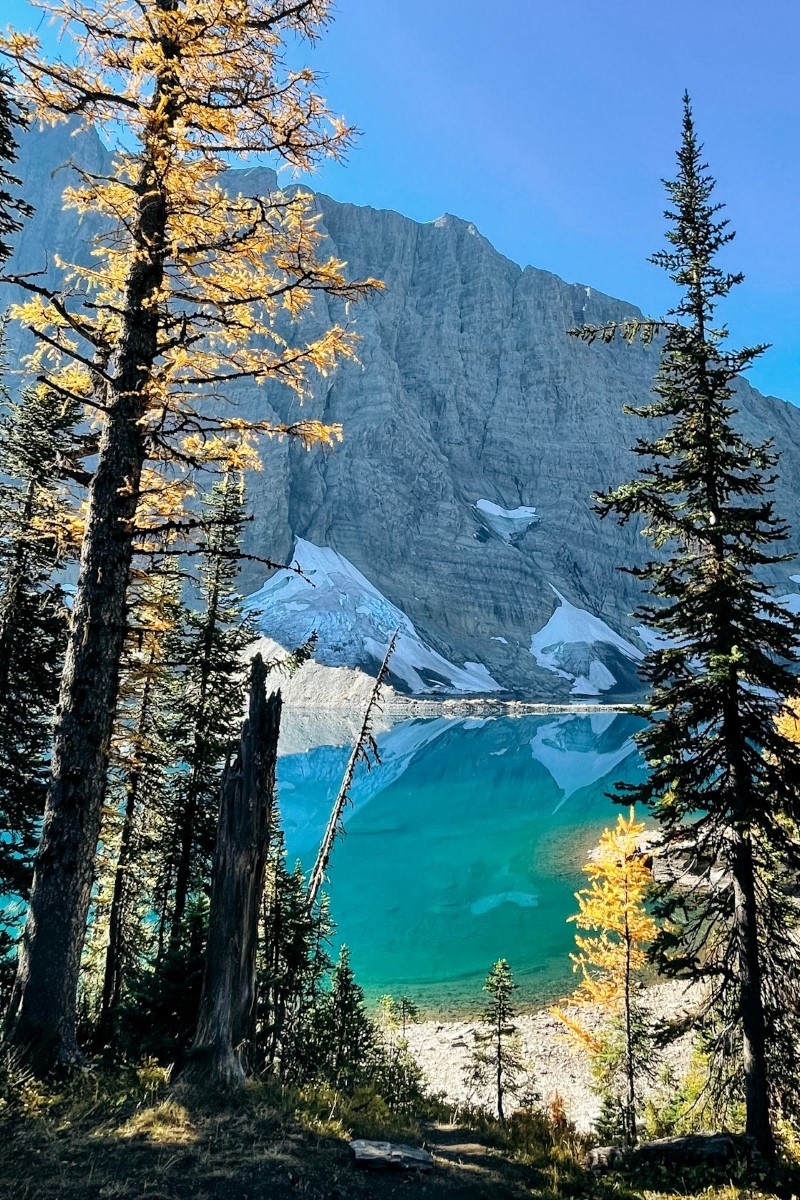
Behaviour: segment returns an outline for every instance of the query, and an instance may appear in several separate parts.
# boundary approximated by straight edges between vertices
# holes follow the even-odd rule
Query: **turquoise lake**
[[[369,772],[360,764],[345,819],[346,835],[335,844],[329,871],[329,894],[338,940],[348,944],[357,978],[371,999],[385,992],[409,995],[427,1008],[451,1013],[481,1004],[481,984],[496,958],[508,958],[520,987],[520,999],[532,1004],[570,991],[574,926],[566,922],[575,909],[574,893],[584,882],[581,868],[603,828],[616,820],[619,809],[607,795],[616,781],[641,780],[644,770],[631,737],[642,723],[628,714],[610,712],[478,719],[431,718],[403,722],[377,738],[383,763]],[[278,780],[289,858],[311,866],[351,747],[322,745],[301,754],[285,754],[279,759]]]

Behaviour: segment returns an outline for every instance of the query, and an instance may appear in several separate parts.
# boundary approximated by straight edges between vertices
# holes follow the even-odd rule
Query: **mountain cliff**
[[[502,257],[469,222],[447,215],[428,223],[316,196],[330,252],[347,261],[352,277],[378,276],[387,287],[347,313],[321,296],[302,320],[310,332],[331,319],[351,321],[360,336],[359,364],[348,364],[316,386],[302,413],[344,425],[344,442],[334,450],[308,453],[286,442],[266,445],[263,470],[249,481],[254,519],[247,529],[248,550],[287,563],[295,558],[318,575],[315,588],[282,571],[267,582],[255,563],[245,569],[242,582],[267,636],[289,645],[317,627],[321,662],[375,669],[392,631],[400,625],[405,649],[393,682],[410,692],[511,692],[533,697],[632,695],[648,634],[629,616],[637,601],[637,584],[616,568],[641,561],[647,548],[636,528],[599,520],[592,510],[592,494],[629,476],[636,467],[628,448],[639,431],[622,406],[646,399],[658,360],[655,347],[587,346],[565,335],[577,323],[615,320],[637,314],[635,306]],[[61,210],[60,193],[71,177],[68,160],[102,171],[110,154],[92,133],[74,137],[63,127],[25,135],[17,168],[37,213],[20,236],[10,270],[54,272],[54,258],[86,260],[93,225]],[[800,478],[800,410],[742,384],[737,395],[741,432],[757,440],[773,436],[782,456],[776,506],[783,517],[796,524]],[[230,405],[283,420],[298,416],[297,401],[287,390],[232,386]],[[276,186],[271,170],[231,171],[231,185],[253,194]],[[789,563],[773,573],[781,593],[794,593]],[[26,349],[26,334],[15,331],[17,353]]]

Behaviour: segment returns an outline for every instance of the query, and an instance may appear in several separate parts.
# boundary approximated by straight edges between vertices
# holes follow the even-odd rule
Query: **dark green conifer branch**
[[[24,220],[33,214],[33,207],[15,192],[21,185],[21,181],[10,171],[17,158],[16,133],[27,126],[27,116],[13,100],[13,78],[6,68],[0,67],[0,264],[11,255],[12,247],[7,239],[21,230]]]
[[[696,1016],[720,1086],[730,1084],[728,1065],[736,1063],[735,1086],[747,1109],[747,1130],[767,1159],[776,1152],[771,1114],[798,1110],[797,1024],[800,1005],[797,912],[790,893],[800,869],[800,749],[780,732],[775,719],[797,688],[796,668],[800,659],[800,621],[777,602],[764,572],[791,557],[781,551],[788,533],[769,495],[778,461],[769,441],[753,446],[735,430],[734,382],[765,349],[762,345],[729,352],[724,346],[727,330],[715,325],[715,307],[743,278],[718,266],[717,256],[734,238],[713,197],[714,181],[702,159],[687,95],[676,179],[668,183],[668,248],[652,258],[668,272],[682,294],[666,320],[653,401],[632,411],[642,419],[658,422],[656,433],[635,443],[642,465],[636,478],[597,498],[599,515],[614,514],[622,524],[636,517],[659,556],[633,571],[653,597],[635,616],[662,636],[662,646],[649,653],[642,668],[650,686],[649,724],[637,739],[651,772],[644,785],[622,787],[625,801],[645,803],[659,820],[667,853],[684,855],[697,882],[690,889],[678,882],[666,887],[657,905],[664,929],[656,945],[660,964],[668,972],[703,984],[702,998]]]

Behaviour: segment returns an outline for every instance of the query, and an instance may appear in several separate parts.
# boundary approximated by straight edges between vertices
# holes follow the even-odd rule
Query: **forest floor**
[[[521,1200],[532,1197],[550,1200],[584,1197],[600,1200],[669,1200],[675,1197],[700,1197],[704,1200],[757,1200],[777,1194],[759,1190],[758,1180],[728,1179],[694,1171],[641,1181],[614,1174],[597,1179],[580,1165],[586,1142],[569,1130],[556,1133],[538,1113],[526,1124],[504,1129],[489,1118],[473,1113],[452,1124],[445,1109],[416,1118],[399,1118],[366,1102],[342,1102],[330,1094],[281,1093],[265,1085],[250,1085],[234,1100],[212,1106],[164,1085],[137,1091],[130,1079],[113,1081],[89,1071],[57,1098],[32,1090],[24,1101],[29,1111],[9,1107],[0,1116],[0,1197],[4,1200],[291,1200],[388,1200],[398,1196],[410,1200]],[[347,1141],[355,1136],[425,1145],[434,1156],[434,1169],[428,1174],[374,1171],[356,1167]],[[781,1197],[793,1196],[800,1184],[780,1188]]]

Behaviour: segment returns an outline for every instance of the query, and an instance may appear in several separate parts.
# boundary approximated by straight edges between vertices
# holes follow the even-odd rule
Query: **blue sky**
[[[769,341],[774,346],[750,373],[755,386],[800,404],[800,88],[796,87],[800,5],[793,0],[664,0],[660,4],[598,3],[594,0],[506,0],[491,6],[476,0],[338,0],[336,21],[307,58],[326,75],[324,92],[333,106],[364,131],[346,166],[326,165],[312,183],[339,199],[393,209],[427,222],[447,211],[469,219],[507,256],[629,300],[656,315],[672,298],[668,279],[645,261],[663,242],[663,176],[672,174],[684,87],[693,95],[696,120],[737,237],[728,261],[748,277],[721,311],[737,343]],[[3,0],[3,18],[28,29],[39,17],[24,0]]]

